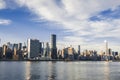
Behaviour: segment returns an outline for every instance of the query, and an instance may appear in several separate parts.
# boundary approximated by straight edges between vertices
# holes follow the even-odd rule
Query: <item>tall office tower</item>
[[[50,57],[50,50],[49,43],[47,41],[45,51],[45,55],[46,57]]]
[[[18,44],[13,44],[13,51],[15,47],[17,51],[18,49]]]
[[[3,55],[2,48],[3,47],[0,47],[0,58],[1,60]]]
[[[14,46],[14,49],[13,60],[18,60],[18,57],[17,50]]]
[[[18,43],[18,50],[21,50],[22,48],[22,43]]]
[[[108,56],[109,55],[108,50],[108,43],[105,39],[104,43],[105,41],[105,54]]]
[[[80,45],[78,45],[78,53],[80,56]]]
[[[28,58],[35,58],[39,56],[40,49],[40,45],[39,40],[33,39],[28,39]]]
[[[40,47],[39,51],[40,50],[39,52],[41,56],[42,54],[42,42],[39,42]]]
[[[3,47],[3,56],[5,56],[7,52],[7,45],[4,44]]]
[[[112,49],[109,48],[108,51],[109,55],[112,56]]]
[[[53,59],[57,59],[57,53],[56,40],[56,36],[57,35],[53,34],[51,36],[51,58]]]
[[[62,56],[64,59],[68,58],[68,48],[64,48],[62,51]]]
[[[45,47],[44,42],[41,42],[41,56],[44,56],[45,52]]]

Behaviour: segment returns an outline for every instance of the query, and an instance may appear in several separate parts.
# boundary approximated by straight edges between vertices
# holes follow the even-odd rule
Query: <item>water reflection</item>
[[[25,74],[25,78],[26,80],[30,80],[31,76],[30,77],[30,72],[31,62],[25,62],[25,71],[26,69]]]
[[[110,80],[110,73],[109,66],[109,62],[105,62],[104,65],[104,72],[105,80]]]
[[[120,64],[116,62],[117,63],[113,62],[0,62],[0,80],[119,80],[120,76],[119,77],[120,69]]]
[[[40,79],[40,75],[39,72],[37,72],[37,69],[39,69],[39,68],[36,68],[40,66],[34,65],[32,62],[27,62],[25,63],[25,78],[26,80],[39,80]],[[38,62],[35,62],[35,64],[38,64]],[[37,73],[36,73],[37,72]]]
[[[110,67],[109,62],[102,62],[98,63],[94,62],[33,62],[35,63],[31,62],[26,62],[25,65],[25,79],[28,80],[80,80],[78,79],[85,80],[97,80],[95,79],[100,80],[110,80]]]
[[[55,80],[56,78],[56,67],[55,66],[56,62],[49,62],[48,64],[49,68],[48,66],[48,73],[49,71],[48,76],[48,80]]]
[[[47,65],[46,62],[41,62],[43,63],[39,62],[33,62],[35,63],[31,62],[26,62],[25,65],[25,79],[28,80],[37,80],[35,79],[40,80],[40,79],[43,80],[56,80],[56,73],[57,75],[56,70],[56,62],[47,62]]]

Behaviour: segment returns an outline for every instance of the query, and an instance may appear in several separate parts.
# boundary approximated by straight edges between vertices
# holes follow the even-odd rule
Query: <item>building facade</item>
[[[56,40],[56,36],[57,35],[53,34],[51,36],[51,58],[53,59],[57,59],[57,53]]]
[[[28,39],[28,58],[30,59],[38,57],[40,53],[40,44],[39,40],[35,39]]]

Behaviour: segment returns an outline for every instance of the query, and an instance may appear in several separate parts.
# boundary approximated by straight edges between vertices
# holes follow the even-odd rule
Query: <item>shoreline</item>
[[[97,61],[89,60],[0,60],[0,62],[4,61],[8,62],[6,61],[11,62],[15,61],[18,62],[16,61],[20,62],[24,61],[37,62],[50,62],[48,61],[55,62],[85,62],[83,61],[88,62],[120,62],[120,60],[113,60],[107,61],[103,61],[95,60]]]

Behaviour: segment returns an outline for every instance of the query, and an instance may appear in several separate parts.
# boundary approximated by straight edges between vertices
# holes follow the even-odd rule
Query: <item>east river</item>
[[[50,61],[44,62],[46,61],[38,61],[34,62],[26,61],[0,61],[0,80],[120,80],[120,62],[114,62],[94,61],[96,62],[89,61],[85,62],[83,61],[69,62],[71,61],[66,62],[62,61],[58,61],[54,62]]]

